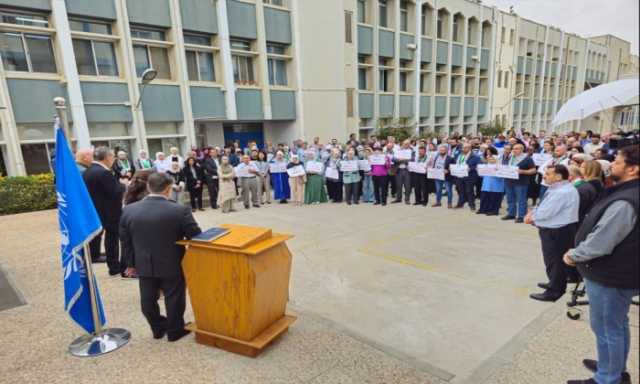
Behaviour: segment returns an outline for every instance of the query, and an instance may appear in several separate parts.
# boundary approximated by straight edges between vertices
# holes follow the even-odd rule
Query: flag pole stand
[[[99,356],[114,351],[127,344],[131,337],[131,333],[127,330],[119,328],[102,328],[98,312],[98,308],[96,300],[95,278],[93,273],[89,242],[84,242],[84,261],[88,278],[91,301],[92,316],[94,325],[94,332],[77,338],[70,344],[69,349],[70,354],[77,357],[92,357]]]

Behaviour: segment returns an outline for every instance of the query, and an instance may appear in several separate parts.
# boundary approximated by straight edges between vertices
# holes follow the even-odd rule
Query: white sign
[[[321,175],[324,167],[322,162],[316,161],[308,161],[306,164],[306,170],[308,173],[319,174]]]
[[[496,165],[498,164],[478,164],[477,169],[479,176],[496,176],[498,166]]]
[[[340,161],[339,166],[340,166],[340,170],[344,172],[351,172],[358,171],[359,167],[358,161],[356,160],[347,161],[349,160],[342,160],[344,161]]]
[[[329,168],[331,167],[327,168],[325,173],[325,177],[334,180],[339,180],[339,173],[337,169],[335,168]]]
[[[370,172],[371,170],[371,165],[369,162],[369,160],[360,160],[358,161],[359,169],[365,172]]]
[[[395,158],[399,160],[411,160],[412,156],[412,152],[413,153],[411,149],[406,149],[402,150],[398,150],[395,154]]]
[[[547,162],[552,159],[552,155],[550,154],[537,153],[532,155],[532,159],[537,167],[543,166]]]
[[[408,168],[410,172],[422,174],[426,174],[427,172],[426,166],[427,162],[409,162],[408,164]]]
[[[379,154],[381,155],[372,155],[368,157],[368,161],[369,161],[371,165],[385,165],[386,163],[386,155],[385,155]]]
[[[249,166],[248,166],[244,164],[239,164],[241,165],[236,166],[234,170],[235,172],[235,176],[239,178],[251,176],[249,172]]]
[[[437,180],[445,180],[445,176],[444,169],[430,168],[427,171],[427,178]]]
[[[509,166],[503,165],[498,168],[496,174],[497,177],[501,177],[502,178],[518,180],[519,178],[519,171],[518,173],[519,168],[516,166]]]
[[[267,162],[271,162],[271,160],[275,157],[274,154],[270,153],[268,153],[267,156]]]
[[[468,165],[464,164],[460,165],[455,164],[451,164],[450,167],[450,171],[452,176],[462,178],[468,177],[469,173],[469,170]]]
[[[286,172],[287,169],[286,168],[287,164],[284,162],[275,162],[269,164],[269,168],[271,173],[282,173]]]
[[[288,172],[289,177],[297,177],[306,175],[304,168],[302,165],[298,165],[291,168],[287,169],[287,174]]]

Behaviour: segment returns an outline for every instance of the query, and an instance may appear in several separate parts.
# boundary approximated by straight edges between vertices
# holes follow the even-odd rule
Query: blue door
[[[223,124],[224,132],[224,136],[225,144],[228,145],[238,140],[240,148],[246,148],[249,142],[256,142],[259,148],[264,148],[264,137],[262,124],[256,123],[251,124]]]

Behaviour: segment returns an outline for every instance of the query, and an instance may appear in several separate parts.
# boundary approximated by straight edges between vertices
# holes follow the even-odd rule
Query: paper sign
[[[444,169],[430,168],[427,171],[427,178],[437,180],[445,180],[445,176]]]
[[[356,160],[349,161],[347,160],[342,160],[344,161],[340,161],[339,165],[342,172],[351,172],[358,171],[358,161]]]
[[[462,178],[468,177],[469,173],[469,170],[468,165],[465,164],[461,165],[457,165],[451,164],[449,169],[452,175],[452,176]]]
[[[535,165],[538,167],[542,166],[550,160],[552,159],[552,154],[547,154],[537,153],[532,155],[532,161],[533,159]]]
[[[359,160],[358,162],[359,170],[361,170],[365,172],[370,172],[371,170],[371,165],[369,162],[369,160]]]
[[[479,176],[496,176],[497,168],[497,164],[478,164],[477,169]]]
[[[516,166],[508,166],[504,165],[497,168],[496,176],[499,177],[507,179],[512,179],[516,180],[519,179],[519,175],[518,170],[520,169]]]
[[[331,179],[335,180],[339,180],[339,173],[337,169],[335,168],[327,168],[325,173],[325,177]]]
[[[271,163],[269,164],[269,168],[271,173],[282,173],[286,172],[287,169],[286,168],[287,164],[284,162],[274,162],[276,163]]]
[[[408,168],[410,172],[412,172],[422,174],[426,174],[427,172],[426,166],[427,162],[409,162],[408,164]]]
[[[308,161],[306,164],[306,170],[308,173],[319,174],[321,175],[323,171],[323,167],[324,169],[323,163],[316,161]]]
[[[244,165],[246,164],[243,164],[236,166],[234,169],[236,177],[240,178],[245,177],[249,177],[250,175],[249,170],[249,166]]]
[[[411,160],[412,156],[412,152],[413,153],[411,149],[406,149],[402,150],[398,150],[395,154],[395,158],[399,160]]]
[[[303,166],[302,165],[298,165],[291,168],[287,169],[287,174],[288,172],[289,177],[296,177],[303,176],[306,174]]]
[[[274,154],[270,153],[268,153],[267,156],[267,162],[271,162],[271,160],[275,157]]]
[[[386,163],[386,155],[372,155],[368,157],[368,161],[369,161],[371,165],[385,165]]]

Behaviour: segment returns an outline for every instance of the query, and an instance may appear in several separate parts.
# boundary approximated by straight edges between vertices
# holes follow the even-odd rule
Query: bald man
[[[93,159],[93,149],[87,148],[83,148],[85,149],[80,149],[76,151],[75,158],[76,163],[79,171],[82,176],[87,168],[92,165]]]

